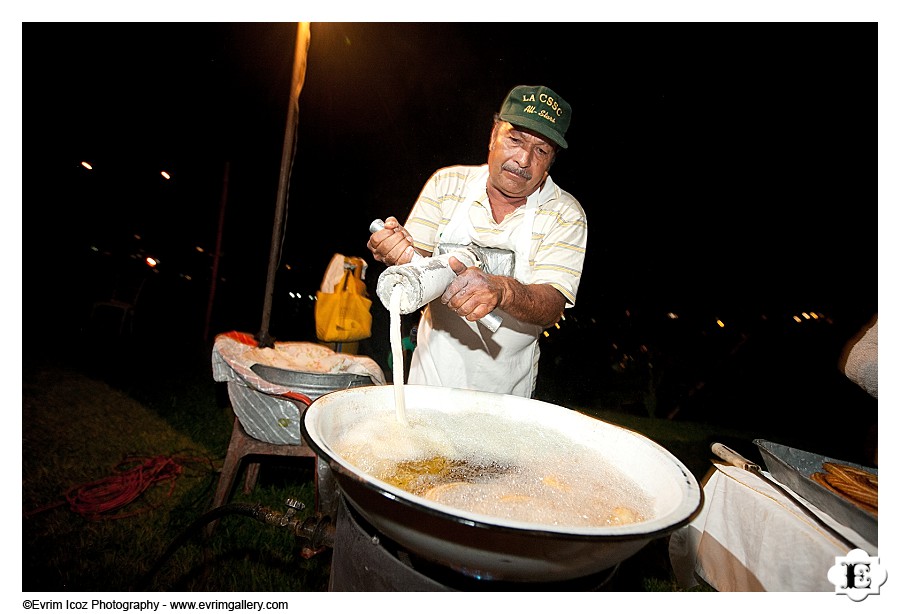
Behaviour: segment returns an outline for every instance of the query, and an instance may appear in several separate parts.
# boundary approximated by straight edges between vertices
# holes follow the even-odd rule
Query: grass
[[[230,416],[211,398],[194,397],[198,392],[188,390],[153,409],[102,381],[58,365],[43,365],[27,370],[24,384],[23,473],[23,591],[125,591],[133,589],[179,591],[283,591],[323,590],[327,587],[328,558],[303,560],[295,536],[243,516],[224,516],[210,540],[201,540],[199,531],[186,531],[207,512],[230,429]],[[137,500],[92,519],[67,502],[64,495],[72,489],[101,482],[100,486],[116,492],[136,490],[121,481],[121,460],[159,457],[176,462],[183,472],[175,478],[149,486]],[[249,497],[238,490],[231,501],[257,503],[282,512],[287,495],[314,506],[310,467],[296,467],[296,483],[275,483],[263,480]],[[169,546],[183,544],[168,557],[163,558]],[[83,506],[90,501],[85,495],[74,502]]]

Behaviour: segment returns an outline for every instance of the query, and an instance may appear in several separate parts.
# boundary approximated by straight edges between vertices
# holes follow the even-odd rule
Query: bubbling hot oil
[[[388,413],[373,414],[356,423],[335,441],[335,451],[364,473],[433,502],[457,509],[500,519],[556,526],[603,527],[639,522],[653,518],[654,501],[635,481],[613,466],[597,451],[573,441],[563,433],[543,425],[537,432],[535,426],[484,413],[418,412],[412,407],[407,428],[401,425]]]
[[[390,296],[390,336],[393,364],[395,416],[376,415],[356,424],[338,439],[335,448],[340,455],[364,472],[398,488],[452,508],[507,520],[571,527],[612,526],[639,522],[652,517],[653,500],[631,480],[613,468],[596,452],[573,443],[563,435],[544,428],[536,439],[534,429],[484,414],[422,416],[412,423],[408,419],[405,400],[400,307],[403,288],[396,286]]]

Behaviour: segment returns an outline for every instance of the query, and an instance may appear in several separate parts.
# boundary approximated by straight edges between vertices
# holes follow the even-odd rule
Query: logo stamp
[[[880,593],[880,588],[887,580],[887,571],[881,566],[879,557],[871,557],[864,551],[860,549],[853,549],[844,557],[836,557],[834,566],[829,569],[827,576],[829,581],[834,584],[836,594],[845,594],[852,600],[856,602],[862,601],[869,595],[876,595]]]

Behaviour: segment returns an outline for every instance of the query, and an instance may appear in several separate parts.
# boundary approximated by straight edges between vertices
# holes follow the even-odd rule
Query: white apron
[[[470,389],[531,397],[536,381],[539,353],[538,339],[543,329],[540,325],[522,323],[501,310],[496,310],[503,320],[499,329],[493,333],[483,326],[460,317],[437,298],[424,309],[418,328],[418,343],[412,357],[408,383]],[[527,198],[522,222],[487,244],[473,241],[474,231],[469,215],[470,205],[481,196],[487,203],[486,186],[488,171],[487,167],[471,183],[465,199],[456,209],[450,221],[438,238],[438,243],[475,244],[485,247],[506,249],[515,254],[515,278],[523,284],[530,283],[530,249],[538,196],[537,191]]]

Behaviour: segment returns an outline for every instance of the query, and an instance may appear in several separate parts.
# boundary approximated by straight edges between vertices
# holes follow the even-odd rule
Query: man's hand
[[[415,249],[412,244],[412,237],[400,224],[396,218],[392,216],[386,219],[383,229],[371,234],[367,246],[376,261],[381,262],[389,266],[409,263],[415,254]]]
[[[450,257],[449,264],[458,277],[447,287],[440,300],[458,314],[470,321],[476,321],[498,308],[522,322],[548,327],[558,321],[565,307],[565,297],[555,288],[548,284],[523,284],[511,277],[490,275],[475,267],[469,267],[454,257]]]
[[[488,314],[501,302],[503,289],[496,281],[500,277],[487,274],[477,267],[468,267],[455,257],[451,256],[448,261],[451,268],[457,275],[453,282],[447,287],[441,297],[441,301],[461,316],[470,321],[476,321]]]

